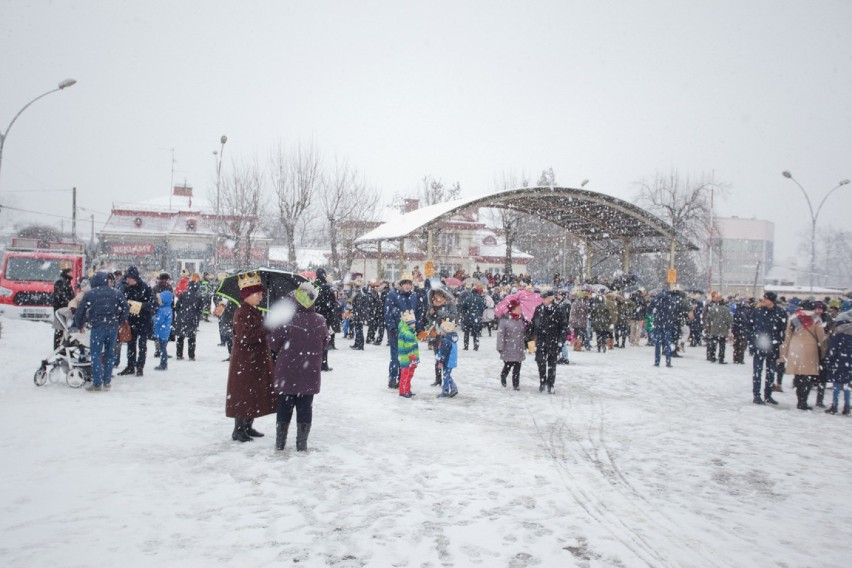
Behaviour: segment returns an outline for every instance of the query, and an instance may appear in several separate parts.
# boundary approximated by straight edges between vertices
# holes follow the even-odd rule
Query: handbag
[[[132,333],[129,322],[125,320],[125,321],[120,324],[118,331],[117,337],[117,341],[121,343],[129,343],[132,338]]]

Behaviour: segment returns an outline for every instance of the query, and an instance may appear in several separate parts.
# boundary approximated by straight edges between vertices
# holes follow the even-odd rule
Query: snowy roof
[[[317,266],[323,266],[328,264],[328,256],[331,252],[329,249],[296,247],[296,263],[299,269],[306,269]],[[289,250],[287,246],[269,246],[269,258],[270,262],[287,262],[289,257]]]
[[[674,238],[678,249],[698,250],[696,246],[675,232],[669,224],[635,205],[611,196],[587,190],[561,187],[536,187],[505,190],[487,196],[462,199],[432,205],[406,213],[385,223],[356,239],[357,243],[380,240],[400,239],[422,228],[438,221],[460,210],[477,207],[489,207],[512,210],[537,216],[558,225],[580,238],[594,244],[599,249],[623,248],[623,239],[630,241],[630,250],[634,252],[653,252],[668,251]]]
[[[127,210],[157,212],[192,212],[214,214],[216,209],[213,204],[206,199],[181,195],[167,195],[136,202],[117,202],[113,204],[113,210]]]
[[[209,218],[204,218],[200,213],[196,216],[189,214],[180,215],[175,213],[160,215],[138,215],[117,213],[114,210],[99,233],[104,234],[147,235],[180,234],[210,236],[216,234]],[[195,230],[190,230],[187,221],[195,220]]]

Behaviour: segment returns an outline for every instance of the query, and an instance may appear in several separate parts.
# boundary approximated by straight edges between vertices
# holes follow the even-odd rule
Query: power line
[[[52,217],[63,219],[72,220],[72,217],[41,212],[17,208],[12,206],[0,205],[0,211],[5,209],[22,212],[35,214]]]

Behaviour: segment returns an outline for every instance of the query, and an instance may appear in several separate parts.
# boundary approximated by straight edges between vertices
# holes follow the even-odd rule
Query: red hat
[[[520,302],[516,299],[510,299],[507,304],[507,308],[510,312],[520,305]]]

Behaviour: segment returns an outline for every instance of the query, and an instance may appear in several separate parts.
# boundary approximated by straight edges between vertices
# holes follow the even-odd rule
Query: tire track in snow
[[[532,421],[537,433],[554,462],[566,488],[573,499],[586,513],[627,549],[649,566],[666,566],[670,565],[645,538],[624,522],[604,504],[598,499],[591,497],[580,485],[571,482],[566,462],[569,460],[578,465],[583,462],[575,452],[570,451],[570,445],[566,444],[564,432],[566,428],[565,419],[559,419],[549,430],[549,436],[540,427],[534,416],[530,413]]]

